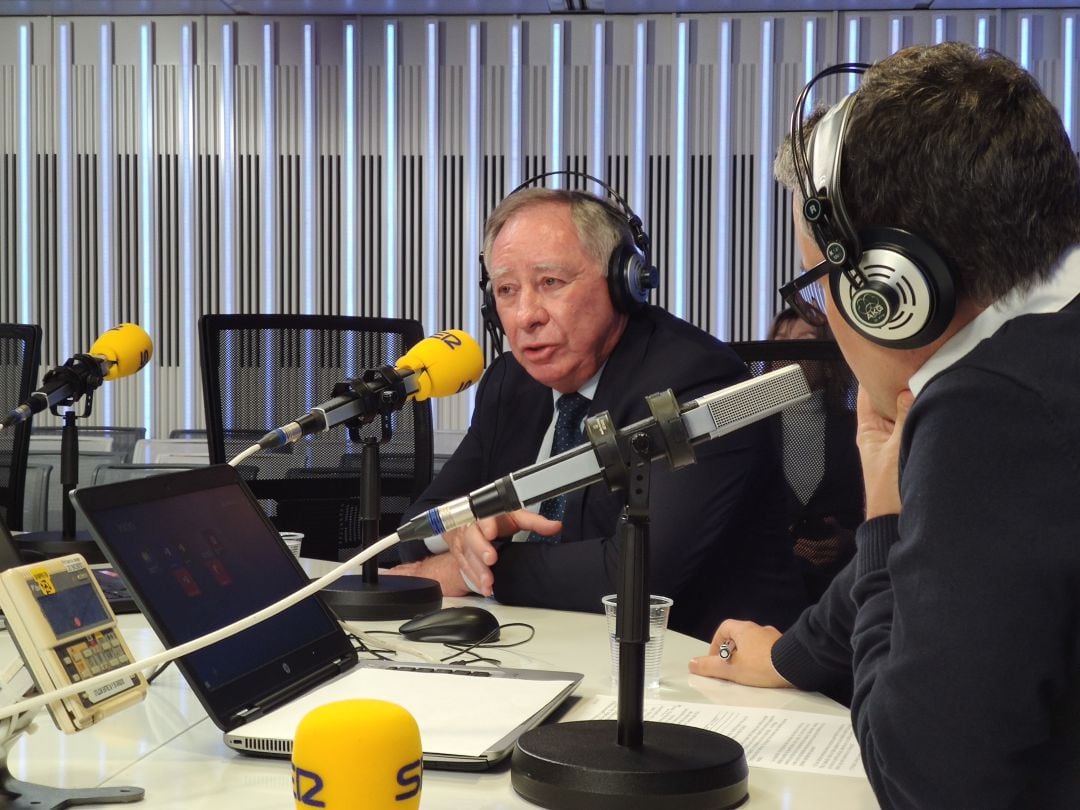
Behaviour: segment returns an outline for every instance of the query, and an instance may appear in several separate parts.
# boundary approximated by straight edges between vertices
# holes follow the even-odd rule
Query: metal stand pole
[[[60,467],[61,497],[61,530],[35,531],[23,533],[16,537],[16,543],[21,557],[28,562],[76,553],[81,554],[89,564],[107,563],[105,556],[88,532],[75,532],[75,510],[68,494],[79,484],[79,445],[77,419],[89,416],[92,410],[93,393],[91,389],[85,395],[83,411],[80,415],[72,407],[64,411],[62,417]],[[58,408],[73,405],[71,400],[52,406],[53,415],[59,415]]]
[[[62,529],[61,540],[72,542],[75,538],[75,512],[74,507],[68,495],[78,484],[79,442],[78,438],[77,417],[74,411],[70,409],[64,412],[61,440],[60,474],[62,498],[61,510],[62,518]]]
[[[587,425],[589,436],[605,466],[605,477],[612,489],[626,491],[626,504],[619,525],[621,575],[619,580],[616,625],[620,653],[617,721],[572,722],[543,725],[521,735],[512,756],[511,775],[513,788],[528,800],[552,810],[726,810],[742,804],[748,797],[748,769],[742,745],[724,735],[688,726],[643,721],[645,645],[649,637],[648,538],[648,506],[651,459],[658,441],[663,441],[674,456],[685,451],[672,427],[678,421],[668,417],[677,406],[672,395],[669,400],[650,402],[664,435],[635,434],[618,446],[606,438],[616,434],[608,425]]]
[[[362,574],[343,577],[321,592],[321,596],[341,619],[408,619],[440,609],[442,605],[442,591],[437,581],[422,577],[378,574],[378,559],[372,558],[363,564]],[[360,465],[362,488],[360,497],[361,521],[361,547],[366,548],[378,540],[381,511],[380,442],[389,440],[392,434],[390,415],[383,415],[381,437],[376,436],[360,437],[358,425],[348,425],[352,439],[363,444]],[[348,549],[348,555],[354,553],[356,549]]]

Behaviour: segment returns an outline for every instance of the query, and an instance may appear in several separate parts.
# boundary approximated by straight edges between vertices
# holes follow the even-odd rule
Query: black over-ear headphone
[[[857,332],[876,344],[894,348],[913,348],[926,345],[941,335],[955,312],[955,288],[952,271],[934,247],[921,237],[896,227],[872,227],[856,234],[841,196],[841,157],[851,113],[858,98],[857,93],[848,95],[826,113],[814,127],[808,143],[803,138],[803,111],[812,87],[823,78],[842,73],[864,73],[870,65],[863,63],[841,63],[822,70],[803,89],[792,112],[790,141],[795,172],[803,199],[802,212],[825,258],[834,269],[829,274],[832,297],[843,317]]]
[[[613,251],[608,263],[607,274],[608,289],[614,309],[621,313],[631,313],[641,308],[648,298],[649,293],[658,286],[658,272],[650,259],[651,241],[643,226],[642,222],[625,201],[610,185],[589,174],[568,170],[561,170],[542,173],[526,180],[511,191],[508,197],[550,176],[565,175],[585,179],[600,185],[617,204],[618,208],[603,199],[594,198],[598,204],[608,207],[620,217],[625,219],[634,244],[620,243]],[[482,251],[479,258],[481,270],[480,285],[482,296],[481,314],[484,325],[497,351],[501,353],[503,330],[498,315],[493,291]]]

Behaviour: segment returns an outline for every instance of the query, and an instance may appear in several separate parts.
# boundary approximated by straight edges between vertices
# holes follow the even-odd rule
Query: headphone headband
[[[853,92],[836,104],[817,124],[809,140],[805,137],[803,111],[812,89],[819,81],[830,76],[849,73],[862,74],[871,66],[867,63],[851,62],[831,66],[818,73],[801,91],[791,116],[791,145],[794,169],[803,199],[803,215],[813,230],[825,257],[830,263],[842,269],[852,285],[859,289],[868,279],[858,266],[859,240],[847,216],[839,189],[841,151],[855,97]],[[833,238],[822,225],[825,219],[838,226],[839,238]]]
[[[506,195],[508,197],[551,176],[563,175],[581,178],[591,181],[602,187],[621,209],[631,233],[633,241],[644,257],[647,263],[650,261],[651,245],[651,239],[645,231],[642,221],[630,207],[623,197],[609,184],[591,174],[574,170],[553,170],[536,175],[525,180]]]
[[[608,288],[612,303],[617,312],[630,313],[644,305],[650,292],[658,286],[658,273],[650,260],[651,241],[640,219],[629,206],[623,197],[604,181],[587,173],[571,170],[556,170],[542,173],[529,178],[514,188],[506,198],[550,176],[563,175],[587,179],[604,188],[616,205],[601,198],[572,190],[599,204],[615,216],[622,216],[631,234],[633,245],[626,244],[622,239],[608,259],[607,276]],[[485,327],[497,352],[501,352],[503,336],[483,252],[479,256],[481,270],[480,284],[482,297],[481,312]]]

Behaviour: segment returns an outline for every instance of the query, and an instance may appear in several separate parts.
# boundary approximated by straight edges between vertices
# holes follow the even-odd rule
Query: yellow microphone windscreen
[[[479,344],[468,334],[460,330],[444,330],[420,341],[395,364],[398,369],[409,368],[415,372],[419,388],[413,398],[419,402],[432,397],[450,396],[467,388],[479,380],[484,368],[483,351]]]
[[[328,810],[419,810],[422,781],[422,751],[418,726],[412,715],[398,704],[372,699],[356,699],[329,703],[316,708],[303,717],[295,734],[292,753],[293,789],[296,810],[318,807]]]
[[[140,326],[130,323],[123,323],[111,328],[102,334],[89,349],[88,354],[105,358],[113,363],[103,379],[108,380],[116,379],[136,373],[148,363],[153,353],[153,345],[150,337]]]

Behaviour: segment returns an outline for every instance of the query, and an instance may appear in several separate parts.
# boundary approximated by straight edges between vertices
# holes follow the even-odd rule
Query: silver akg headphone
[[[955,312],[955,287],[951,270],[937,251],[923,238],[899,228],[878,226],[855,233],[841,194],[842,152],[850,117],[859,95],[851,93],[834,106],[815,126],[807,143],[803,136],[803,110],[812,87],[823,78],[840,73],[863,73],[870,66],[863,63],[841,63],[822,70],[804,87],[791,116],[791,144],[794,166],[803,200],[802,212],[825,258],[833,268],[828,275],[832,297],[843,317],[856,331],[876,344],[894,348],[913,348],[926,345],[941,335]]]
[[[606,190],[612,201],[595,198],[597,203],[611,210],[617,218],[624,220],[634,243],[617,245],[608,261],[607,275],[608,289],[615,311],[623,313],[631,313],[641,308],[648,299],[650,292],[658,286],[658,272],[650,259],[651,241],[640,219],[621,196],[607,183],[589,174],[570,170],[558,170],[544,173],[528,178],[505,196],[510,196],[551,176],[564,175],[594,182]],[[480,284],[482,297],[481,314],[484,326],[497,352],[501,353],[503,334],[483,253],[479,257],[481,271]]]

